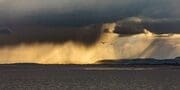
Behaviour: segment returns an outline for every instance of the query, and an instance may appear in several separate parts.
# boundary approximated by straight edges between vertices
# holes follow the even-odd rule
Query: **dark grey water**
[[[95,65],[1,65],[0,68],[0,89],[3,90],[176,90],[180,89],[180,77],[179,79],[180,71],[179,66],[162,66],[164,65],[158,66],[118,66],[120,67],[114,66],[116,67],[105,65],[99,65],[101,66]]]

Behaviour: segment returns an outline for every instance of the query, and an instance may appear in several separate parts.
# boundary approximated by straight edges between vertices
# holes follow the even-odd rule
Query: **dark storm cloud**
[[[116,22],[117,25],[115,31],[114,31],[115,33],[126,34],[133,34],[144,33],[144,31],[145,29],[153,33],[159,34],[168,33],[180,33],[180,19],[176,18],[159,18],[155,19],[151,18],[135,17],[129,17],[131,18],[127,18]]]
[[[4,14],[1,14],[1,17],[6,16],[4,17],[11,18],[9,17],[14,18],[25,16],[43,17],[44,14],[47,19],[47,15],[52,16],[52,18],[55,14],[56,18],[64,18],[68,19],[68,18],[72,19],[76,18],[77,20],[79,19],[84,20],[82,19],[87,19],[89,20],[93,18],[94,19],[100,19],[98,18],[104,19],[103,21],[119,18],[129,17],[134,16],[143,16],[160,18],[165,17],[177,18],[180,17],[180,13],[178,9],[179,7],[179,0],[128,0],[87,0],[58,0],[10,0],[1,0],[0,3],[0,11]]]
[[[24,24],[31,25],[36,25],[40,26],[40,25],[49,27],[50,26],[80,26],[84,25],[115,21],[124,19],[130,17],[145,17],[158,19],[162,19],[166,18],[171,19],[175,19],[180,18],[179,4],[180,2],[179,0],[0,0],[0,24],[3,23],[14,23],[22,25]]]

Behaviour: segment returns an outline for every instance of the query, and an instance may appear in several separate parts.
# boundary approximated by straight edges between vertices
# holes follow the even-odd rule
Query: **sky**
[[[0,0],[0,13],[1,13],[0,17],[4,19],[25,19],[30,18],[31,20],[34,19],[34,22],[37,18],[42,22],[47,20],[61,23],[64,22],[64,24],[71,24],[72,22],[73,21],[77,23],[91,23],[102,22],[113,21],[119,19],[135,16],[139,16],[155,18],[180,18],[180,14],[179,5],[180,1],[178,0],[126,0],[76,0],[27,0]]]
[[[148,58],[152,56],[155,57],[159,57],[163,56],[158,52],[165,52],[161,54],[163,54],[164,58],[173,57],[179,54],[179,36],[166,37],[171,34],[164,34],[165,33],[180,33],[180,12],[179,8],[180,0],[0,0],[0,51],[1,55],[0,59],[4,60],[6,61],[0,61],[0,63],[7,62],[17,62],[16,60],[20,60],[19,62],[25,62],[33,60],[38,63],[61,63],[61,60],[65,60],[63,63],[80,63],[72,60],[76,59],[81,60],[98,60],[107,59],[106,55],[111,59],[123,56],[123,53],[129,57],[128,55],[133,56],[145,55],[142,57]],[[123,26],[128,32],[132,30],[143,30],[145,28],[152,32],[160,33],[160,35],[154,36],[144,34],[130,35],[126,35],[121,37],[121,34],[105,33],[101,30],[103,25],[100,23],[106,23],[109,22],[115,22]],[[160,37],[161,33],[165,35],[165,37]],[[114,43],[115,38],[117,38],[117,42]],[[163,51],[167,49],[172,51]],[[165,49],[160,47],[164,46]],[[81,27],[86,26],[88,27]]]
[[[28,24],[32,24],[46,26],[50,25],[51,26],[80,26],[99,23],[110,22],[121,20],[131,17],[139,17],[155,19],[161,20],[162,19],[175,20],[179,20],[180,16],[180,9],[179,11],[180,5],[179,7],[180,1],[178,0],[87,0],[35,0],[0,0],[0,24],[3,23],[9,23],[9,22],[13,23]]]

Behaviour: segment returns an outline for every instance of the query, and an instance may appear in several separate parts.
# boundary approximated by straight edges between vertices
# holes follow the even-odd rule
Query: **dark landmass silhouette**
[[[128,59],[114,60],[102,60],[97,62],[97,63],[104,64],[110,64],[125,65],[180,65],[180,57],[177,57],[173,59],[161,59],[147,58],[143,59],[139,58],[135,59]]]
[[[129,66],[133,65],[131,66],[142,65],[178,65],[179,67],[180,63],[180,57],[177,57],[173,59],[162,59],[146,58],[142,59],[142,58],[131,59],[127,59],[111,60],[100,60],[94,64],[46,64],[30,63],[18,63],[4,64],[0,64],[1,66],[4,65],[16,65],[20,66],[18,65],[22,66],[20,65],[25,66],[35,66],[33,65],[39,66],[37,65],[46,66],[60,66],[58,65],[65,66],[122,66],[126,65],[124,66],[128,65],[127,66],[131,65]]]

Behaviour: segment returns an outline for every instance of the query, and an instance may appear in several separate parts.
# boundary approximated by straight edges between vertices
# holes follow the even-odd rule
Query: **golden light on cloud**
[[[114,60],[121,59],[142,58],[155,58],[159,59],[174,58],[180,55],[180,48],[179,44],[180,44],[179,38],[180,40],[180,35],[178,34],[168,35],[170,34],[154,34],[145,29],[144,29],[143,33],[131,35],[124,36],[120,34],[114,33],[115,28],[116,24],[112,23],[108,23],[110,24],[104,24],[101,29],[106,31],[102,33],[100,39],[94,44],[87,46],[83,44],[70,41],[63,43],[52,43],[48,42],[44,43],[36,42],[38,43],[25,43],[14,45],[4,46],[0,48],[0,64],[15,63],[29,63],[50,64],[92,64],[98,62],[99,60],[114,59]]]

